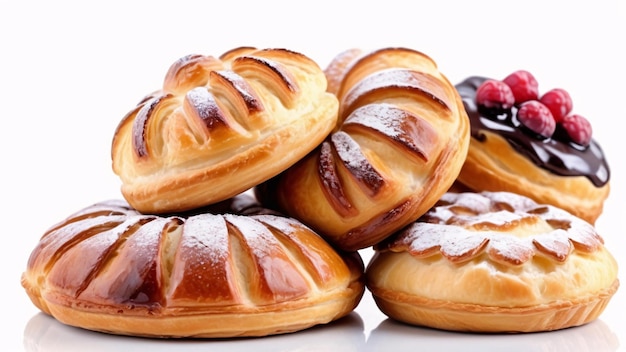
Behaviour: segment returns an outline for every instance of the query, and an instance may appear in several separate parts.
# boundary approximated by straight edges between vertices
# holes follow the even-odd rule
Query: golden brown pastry
[[[337,95],[340,103],[338,124],[334,131],[317,149],[295,165],[271,180],[256,187],[255,191],[261,202],[299,219],[315,229],[331,243],[344,250],[354,250],[371,246],[426,212],[452,184],[457,177],[466,155],[469,142],[469,122],[460,98],[454,87],[439,70],[434,61],[425,54],[406,48],[386,48],[364,54],[354,48],[338,55],[325,70],[330,90]]]
[[[217,57],[198,55],[188,55],[173,63],[165,77],[163,87],[145,98],[123,118],[115,132],[112,144],[112,168],[121,179],[124,198],[137,210],[147,213],[163,213],[184,211],[224,200],[274,176],[294,163],[320,144],[336,124],[338,105],[336,97],[326,91],[327,81],[321,68],[313,61],[302,54],[282,49],[259,50],[242,46]]]
[[[554,206],[538,204],[529,198],[506,192],[493,192],[469,193],[446,193],[437,205],[418,220],[379,244],[366,270],[366,284],[380,309],[391,318],[411,324],[447,330],[479,332],[527,332],[546,331],[581,325],[592,321],[600,315],[619,286],[617,262],[604,245],[602,238],[590,224]]]
[[[601,147],[592,137],[591,125],[585,118],[575,113],[571,97],[564,89],[551,89],[540,95],[537,81],[526,71],[516,71],[508,77],[524,74],[531,78],[512,82],[507,80],[514,88],[519,86],[518,81],[524,82],[530,92],[522,99],[509,95],[510,100],[506,107],[500,106],[501,102],[489,107],[489,101],[477,101],[478,90],[484,93],[487,83],[500,83],[500,89],[508,89],[502,86],[503,81],[484,77],[470,77],[455,86],[462,97],[471,122],[471,140],[467,158],[459,175],[458,181],[473,191],[506,191],[524,195],[540,203],[552,204],[594,224],[602,212],[604,203],[610,192],[610,169]],[[527,113],[520,118],[520,111],[528,111],[524,106],[535,108],[529,118]],[[562,105],[551,109],[541,108],[553,105],[556,100]],[[507,94],[500,93],[500,100],[506,100]]]
[[[241,195],[192,214],[164,217],[140,214],[122,201],[108,201],[92,205],[70,216],[45,233],[31,255],[21,282],[32,301],[39,309],[66,324],[92,330],[116,334],[158,337],[210,337],[259,336],[291,332],[333,321],[350,313],[357,305],[364,291],[363,264],[358,253],[338,253],[320,237],[296,220],[272,214],[260,207],[248,195]]]

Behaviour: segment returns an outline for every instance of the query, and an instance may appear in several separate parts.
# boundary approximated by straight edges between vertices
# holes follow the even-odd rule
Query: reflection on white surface
[[[345,317],[330,324],[317,326],[312,328],[293,333],[256,338],[210,339],[157,339],[119,336],[89,331],[61,324],[53,318],[42,313],[38,313],[31,318],[24,330],[24,350],[28,352],[58,352],[87,351],[91,352],[128,351],[138,352],[143,351],[157,352],[162,351],[194,351],[201,350],[221,351],[226,349],[230,352],[243,351],[261,351],[284,352],[292,351],[303,352],[330,351],[365,351],[365,339],[363,321],[357,313],[352,313]]]
[[[367,343],[368,351],[381,351],[390,345],[390,341],[399,341],[393,344],[393,352],[412,351],[435,351],[439,352],[450,351],[505,351],[509,352],[520,351],[556,351],[563,352],[571,351],[582,352],[591,351],[596,352],[617,351],[619,347],[619,340],[617,336],[601,319],[582,326],[549,332],[516,334],[476,334],[451,332],[417,327],[403,324],[387,319],[372,331]]]
[[[618,336],[600,319],[583,326],[549,332],[516,334],[482,334],[450,332],[407,325],[390,319],[384,319],[372,330],[367,338],[361,316],[354,312],[346,317],[335,322],[288,334],[254,338],[214,339],[153,339],[112,335],[80,329],[62,324],[51,317],[42,313],[34,315],[25,327],[23,341],[26,352],[67,352],[78,351],[101,352],[131,350],[136,352],[147,351],[153,352],[166,351],[228,350],[233,352],[250,350],[279,352],[284,351],[310,352],[323,351],[392,351],[396,352],[409,351],[462,351],[466,352],[477,351],[547,351],[606,352],[619,350],[620,344]]]

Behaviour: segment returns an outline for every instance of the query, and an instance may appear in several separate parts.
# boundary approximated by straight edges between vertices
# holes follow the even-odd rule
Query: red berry
[[[573,142],[582,146],[588,146],[591,140],[592,132],[592,128],[590,123],[587,119],[580,115],[576,114],[572,114],[563,118],[561,123],[563,127],[567,133],[569,137]]]
[[[551,137],[555,130],[556,124],[549,109],[537,100],[531,100],[521,104],[517,113],[517,117],[520,123],[532,131],[546,138]]]
[[[557,122],[561,122],[565,116],[566,116],[572,111],[573,103],[571,98],[568,92],[563,89],[559,88],[555,88],[547,92],[541,96],[540,101],[552,111],[553,116]]]
[[[476,100],[478,104],[490,108],[499,108],[508,109],[512,107],[515,101],[515,99],[511,90],[504,82],[496,80],[488,79],[479,86],[476,93]]]
[[[518,70],[507,76],[503,81],[505,83],[510,87],[515,98],[515,103],[519,104],[531,100],[538,100],[538,82],[532,74],[524,70]]]

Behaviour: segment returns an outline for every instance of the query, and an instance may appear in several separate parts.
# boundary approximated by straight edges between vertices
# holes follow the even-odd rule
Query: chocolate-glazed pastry
[[[602,149],[598,142],[591,137],[590,125],[584,120],[579,127],[588,136],[586,140],[578,138],[568,130],[576,118],[585,119],[571,112],[571,103],[565,114],[556,112],[547,114],[555,121],[544,123],[546,129],[538,132],[538,123],[529,122],[519,115],[520,110],[525,103],[530,101],[538,105],[549,105],[549,92],[526,101],[516,101],[509,107],[481,103],[477,93],[483,84],[494,80],[486,77],[474,76],[468,78],[456,85],[471,122],[471,138],[468,156],[457,181],[472,191],[509,191],[527,196],[539,202],[551,204],[561,207],[593,224],[602,212],[603,203],[609,193],[610,169]],[[549,136],[544,136],[547,129]]]

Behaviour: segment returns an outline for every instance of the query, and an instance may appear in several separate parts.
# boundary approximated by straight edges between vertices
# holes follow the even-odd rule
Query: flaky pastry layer
[[[554,330],[584,324],[598,318],[619,286],[617,263],[591,225],[560,209],[536,203],[528,198],[505,192],[484,192],[479,194],[469,193],[447,193],[438,204],[421,218],[379,245],[366,270],[367,286],[382,311],[393,318],[413,324],[451,330],[485,332],[524,332]]]
[[[552,204],[569,212],[593,224],[601,214],[603,209],[603,204],[610,192],[610,182],[598,188],[584,176],[560,176],[539,167],[526,157],[517,151],[502,137],[488,131],[481,131],[485,138],[480,141],[472,138],[466,160],[458,177],[458,181],[475,192],[486,191],[496,192],[503,191],[521,194],[531,198],[540,203]]]
[[[260,336],[295,331],[336,320],[348,314],[356,307],[364,291],[363,264],[358,253],[346,254],[337,252],[320,237],[296,220],[267,213],[266,209],[243,203],[238,199],[224,207],[222,203],[211,209],[237,211],[237,214],[205,211],[163,217],[140,214],[122,201],[109,201],[95,204],[72,215],[46,232],[31,254],[21,282],[31,300],[39,309],[66,324],[92,330],[125,335],[161,337],[209,337]]]
[[[339,118],[336,128],[314,152],[275,178],[255,188],[258,197],[266,204],[299,219],[316,230],[334,245],[345,250],[356,250],[373,245],[426,212],[451,185],[457,177],[466,155],[470,136],[468,118],[459,95],[453,86],[439,70],[435,62],[425,54],[407,48],[386,48],[364,54],[356,49],[339,54],[325,70],[331,91],[340,99]]]
[[[260,50],[245,47],[234,49],[217,58],[201,55],[188,55],[173,63],[167,73],[162,88],[146,97],[122,119],[115,132],[112,145],[112,168],[122,181],[122,193],[131,206],[144,213],[167,213],[184,211],[220,201],[236,195],[276,175],[303,157],[321,143],[336,124],[338,105],[336,97],[326,91],[327,83],[324,73],[314,61],[302,54],[283,49],[270,49]]]

